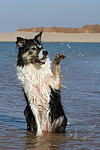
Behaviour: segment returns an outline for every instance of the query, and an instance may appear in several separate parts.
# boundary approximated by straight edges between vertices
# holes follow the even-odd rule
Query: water
[[[34,149],[49,149],[66,149],[70,150],[75,149],[100,149],[100,43],[43,43],[45,49],[49,51],[49,55],[52,61],[57,53],[62,52],[68,57],[62,61],[61,66],[61,75],[65,74],[64,78],[62,82],[66,88],[62,88],[61,91],[62,103],[70,124],[66,130],[66,133],[59,134],[51,133],[45,133],[39,137],[35,137],[31,132],[27,132],[26,127],[26,122],[23,113],[26,104],[20,83],[17,78],[16,73],[16,65],[17,51],[15,43],[11,42],[1,42],[0,45],[0,149],[14,149],[12,150],[25,149],[29,150]]]

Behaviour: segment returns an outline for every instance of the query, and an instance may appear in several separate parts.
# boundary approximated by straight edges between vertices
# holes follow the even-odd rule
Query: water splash
[[[70,50],[71,48],[71,47],[68,43],[67,46]]]

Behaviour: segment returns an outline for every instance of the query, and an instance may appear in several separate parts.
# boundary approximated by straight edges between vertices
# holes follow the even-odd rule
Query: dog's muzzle
[[[45,64],[48,53],[46,50],[42,49],[39,53],[39,60],[41,64]]]

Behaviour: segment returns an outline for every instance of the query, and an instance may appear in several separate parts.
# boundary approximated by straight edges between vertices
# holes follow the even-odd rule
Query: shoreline
[[[61,33],[51,32],[53,33],[49,32],[43,32],[42,38],[42,42],[78,42],[82,43],[80,42],[85,43],[100,43],[100,33]],[[0,42],[14,42],[16,41],[16,37],[20,36],[24,38],[34,38],[34,36],[38,33],[34,32],[30,32],[14,31],[16,32],[4,33],[0,33]]]

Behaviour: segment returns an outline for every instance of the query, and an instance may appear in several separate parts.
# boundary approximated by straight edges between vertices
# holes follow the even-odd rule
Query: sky
[[[54,26],[61,27],[75,27],[73,28],[81,27],[87,24],[100,24],[100,0],[0,0],[0,33],[12,32],[17,30],[21,28],[41,27],[43,26],[46,27],[50,27]]]

